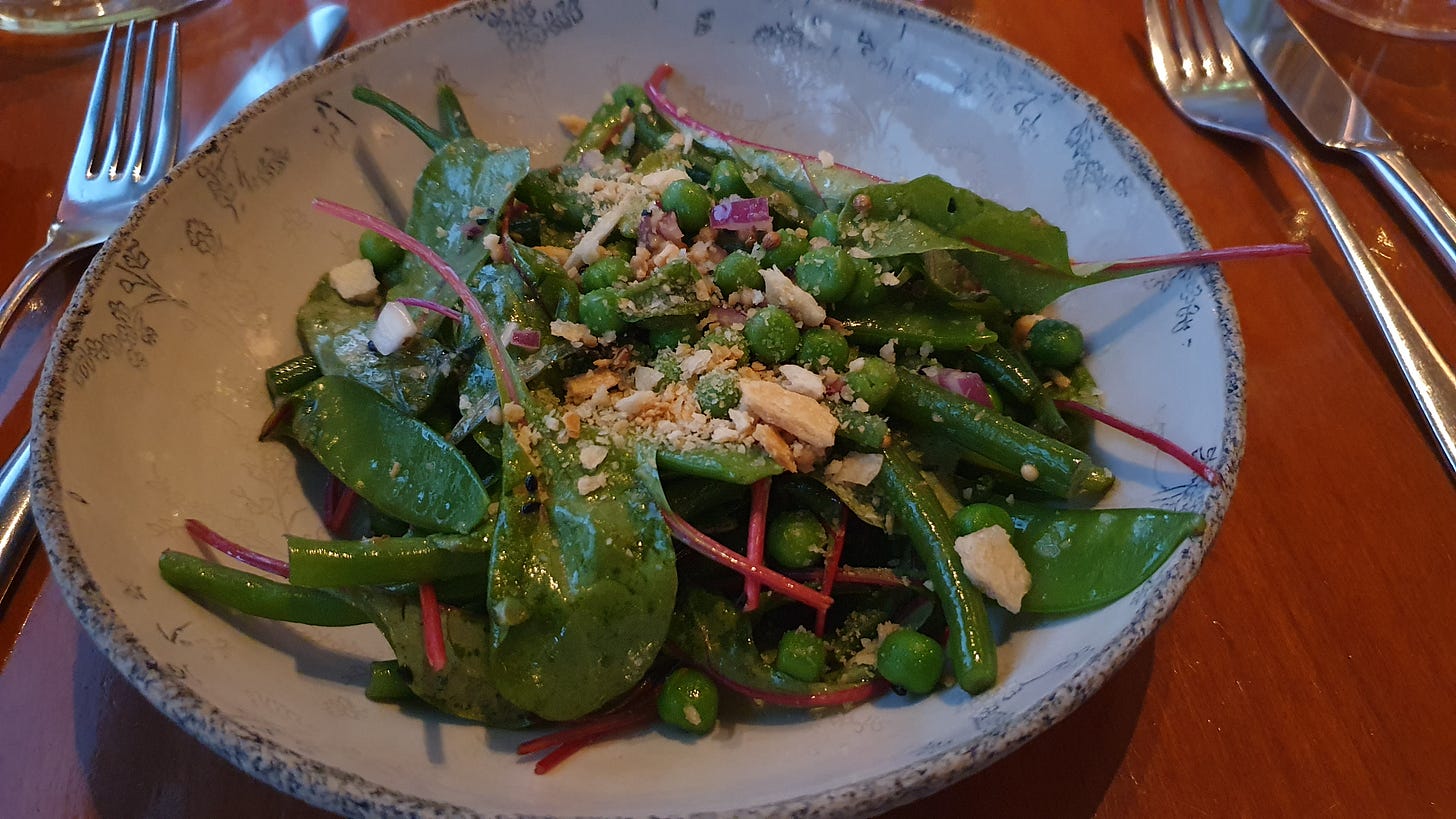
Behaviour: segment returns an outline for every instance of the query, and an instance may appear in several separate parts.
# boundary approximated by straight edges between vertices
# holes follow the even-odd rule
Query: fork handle
[[[1425,237],[1431,247],[1452,274],[1456,276],[1456,212],[1442,198],[1400,149],[1373,149],[1362,148],[1355,150],[1387,189]]]
[[[1275,138],[1271,144],[1293,167],[1331,228],[1343,254],[1354,272],[1361,289],[1444,456],[1447,467],[1456,475],[1456,375],[1442,357],[1393,286],[1317,174],[1309,157],[1287,141]]]
[[[80,250],[100,244],[106,237],[71,231],[63,223],[58,222],[52,225],[46,243],[32,255],[0,297],[0,339],[6,334],[32,291],[49,270],[66,257]]]
[[[34,538],[35,526],[31,510],[31,495],[28,477],[31,452],[29,440],[25,439],[11,456],[0,473],[0,611],[4,608],[10,589]]]

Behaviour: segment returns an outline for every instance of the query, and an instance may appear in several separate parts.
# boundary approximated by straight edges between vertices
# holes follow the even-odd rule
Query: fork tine
[[[135,41],[135,23],[128,23],[114,110],[109,131],[107,147],[99,173],[103,170],[112,180],[118,176],[122,140],[128,118],[130,104],[132,67]]]
[[[1193,43],[1200,57],[1205,76],[1217,76],[1226,66],[1216,53],[1210,33],[1210,26],[1206,19],[1218,14],[1218,0],[1188,0],[1187,15],[1191,30]]]
[[[1145,18],[1148,30],[1150,50],[1155,72],[1165,89],[1171,89],[1177,82],[1177,74],[1172,44],[1162,0],[1144,0]]]
[[[179,26],[174,21],[168,28],[169,42],[163,82],[161,108],[151,156],[147,159],[146,176],[154,178],[169,169],[176,159],[180,137]]]
[[[1198,70],[1200,61],[1190,33],[1188,14],[1181,0],[1169,0],[1169,4],[1173,39],[1178,53],[1182,76],[1187,79],[1194,80],[1203,76]]]
[[[101,121],[106,105],[108,94],[111,58],[115,29],[113,24],[107,32],[74,155],[69,178],[78,178],[89,176],[93,169],[98,167],[95,161],[101,127]]]
[[[1217,0],[1206,5],[1209,24],[1216,51],[1225,71],[1232,73],[1248,73],[1243,61],[1240,48],[1234,39],[1225,22]]]
[[[125,167],[126,172],[135,180],[140,181],[142,168],[142,155],[149,142],[155,79],[156,53],[158,48],[157,35],[157,22],[153,20],[149,28],[147,50],[141,77],[141,87],[138,92],[138,105],[130,147]]]
[[[148,34],[146,55],[141,75],[141,86],[138,92],[137,111],[125,167],[125,171],[135,179],[140,179],[143,153],[149,141],[155,79],[156,55],[158,46],[157,37],[157,21],[152,21]]]

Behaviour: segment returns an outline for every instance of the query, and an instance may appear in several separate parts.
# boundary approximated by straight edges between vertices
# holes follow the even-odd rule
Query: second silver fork
[[[1283,157],[1294,169],[1330,227],[1367,300],[1451,472],[1456,473],[1456,375],[1440,355],[1317,174],[1311,159],[1270,125],[1265,102],[1223,20],[1215,0],[1143,0],[1155,73],[1174,106],[1188,119],[1200,125],[1265,145]],[[1171,14],[1163,14],[1165,2]]]

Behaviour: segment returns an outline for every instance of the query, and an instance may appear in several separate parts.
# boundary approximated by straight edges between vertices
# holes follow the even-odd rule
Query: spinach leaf
[[[442,624],[446,642],[447,661],[443,671],[435,671],[426,659],[423,638],[421,609],[416,595],[398,594],[354,588],[334,592],[367,612],[391,646],[400,665],[408,670],[410,690],[423,701],[446,713],[500,728],[525,728],[532,723],[530,715],[510,703],[493,683],[490,665],[489,622],[485,616],[457,607],[441,607]]]
[[[677,587],[674,551],[668,530],[652,497],[636,481],[637,454],[613,445],[593,474],[606,482],[592,489],[581,460],[582,448],[598,436],[585,426],[580,438],[562,443],[549,434],[530,444],[528,430],[545,430],[540,409],[533,400],[526,402],[527,423],[506,429],[501,438],[503,495],[494,541],[488,599],[492,620],[491,670],[496,684],[514,704],[550,720],[569,720],[588,714],[633,686],[654,662],[666,635]]]
[[[1150,577],[1172,554],[1184,540],[1203,531],[1206,523],[1200,514],[1152,509],[1051,509],[1018,502],[1010,507],[1016,530],[1011,537],[1033,578],[1031,589],[1021,604],[1023,611],[1051,614],[1070,614],[1097,608],[1124,596]]]

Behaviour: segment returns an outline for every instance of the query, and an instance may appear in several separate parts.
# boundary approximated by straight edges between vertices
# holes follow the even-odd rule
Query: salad
[[[694,735],[713,731],[720,698],[743,697],[765,707],[815,709],[958,687],[974,695],[997,683],[997,639],[1023,615],[1066,616],[1110,603],[1143,583],[1204,521],[1199,514],[1152,509],[1091,509],[1116,479],[1085,450],[1092,422],[1112,423],[1179,458],[1209,482],[1220,476],[1171,443],[1104,414],[1078,327],[1038,312],[1075,287],[1187,262],[1292,251],[1284,245],[1080,266],[1070,261],[1065,234],[1030,210],[1014,211],[933,176],[894,183],[835,162],[745,141],[692,119],[665,95],[665,65],[645,85],[616,88],[590,119],[562,118],[574,138],[558,166],[532,169],[528,152],[477,139],[452,90],[439,89],[437,125],[365,87],[354,95],[394,118],[432,149],[404,228],[330,201],[314,207],[361,226],[360,257],[323,274],[297,315],[303,354],[266,373],[275,408],[260,437],[284,442],[331,473],[323,511],[330,539],[288,535],[286,562],[245,547],[193,520],[187,529],[198,540],[278,580],[170,550],[159,561],[166,581],[201,600],[256,616],[319,626],[376,625],[396,656],[374,663],[366,695],[378,701],[410,701],[501,729],[551,729],[519,746],[543,772],[591,743],[663,722]]]

